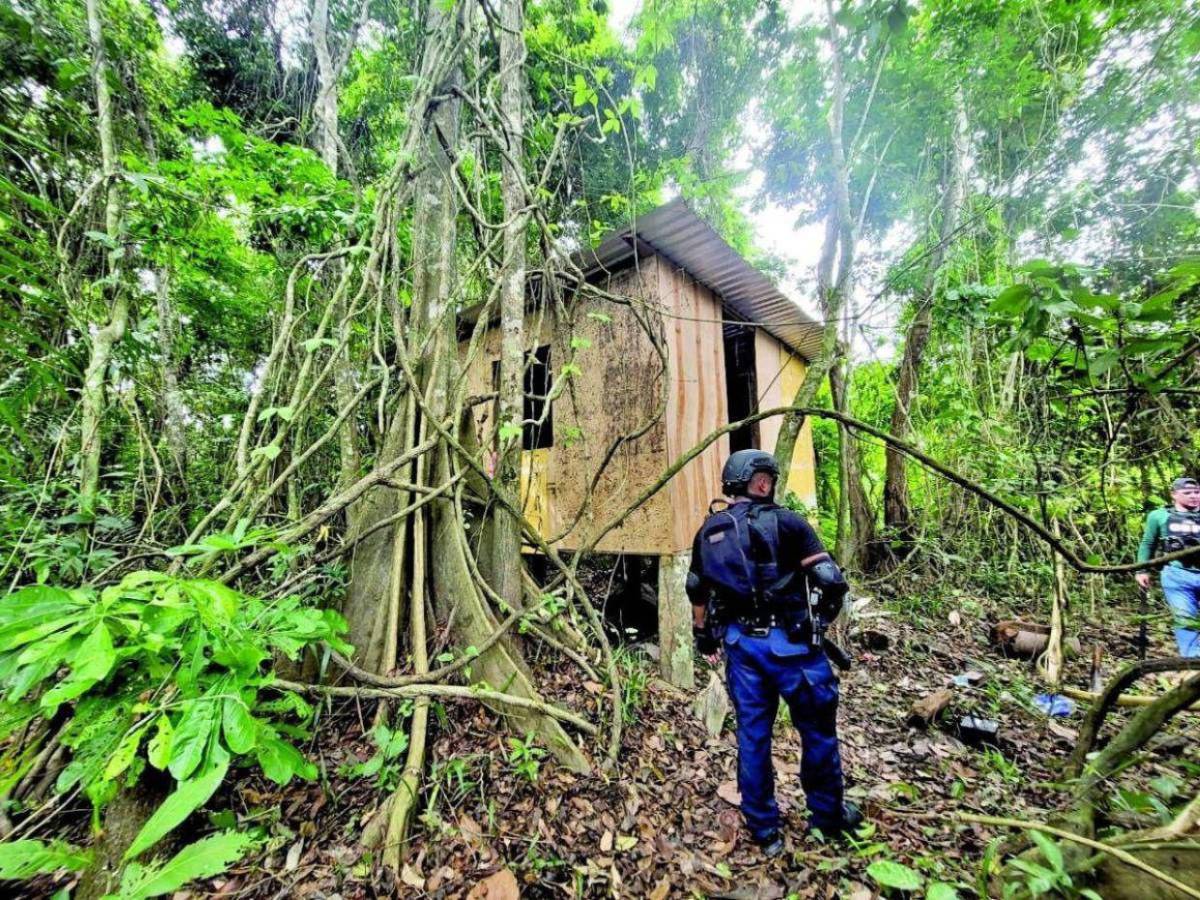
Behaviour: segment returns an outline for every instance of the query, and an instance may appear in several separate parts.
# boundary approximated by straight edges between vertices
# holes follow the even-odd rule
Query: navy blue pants
[[[736,713],[738,749],[738,785],[742,800],[742,813],[755,840],[762,840],[779,828],[779,812],[775,797],[771,747],[772,732],[781,696],[788,705],[791,718],[802,737],[801,783],[805,793],[813,827],[827,829],[837,827],[842,821],[844,784],[836,726],[838,681],[825,654],[805,644],[791,644],[782,629],[772,629],[768,636],[758,637],[742,633],[736,624],[730,626],[725,637],[728,691]]]

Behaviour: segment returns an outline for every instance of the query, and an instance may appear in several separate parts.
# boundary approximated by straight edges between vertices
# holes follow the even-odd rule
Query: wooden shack
[[[526,517],[561,551],[574,551],[589,546],[601,527],[628,508],[678,458],[714,430],[763,409],[789,403],[805,374],[806,361],[820,346],[820,326],[739,255],[680,199],[640,217],[580,258],[587,281],[610,296],[577,291],[556,310],[539,303],[526,315],[526,335],[538,335],[526,374],[526,419],[545,418],[542,427],[527,426],[523,435],[523,499]],[[672,683],[692,684],[690,610],[683,588],[692,539],[720,488],[720,470],[730,451],[750,446],[773,450],[781,419],[775,417],[720,437],[688,463],[664,488],[601,537],[594,552],[657,557],[659,647],[662,672]],[[469,354],[467,341],[461,344],[470,391],[479,396],[495,390],[501,334],[492,326]],[[797,443],[788,486],[808,505],[815,505],[814,456],[808,424]],[[544,397],[567,363],[573,373],[547,414]],[[494,432],[494,406],[480,403],[475,412],[480,436]],[[612,456],[600,477],[595,475],[608,455]],[[649,334],[658,334],[661,356]]]

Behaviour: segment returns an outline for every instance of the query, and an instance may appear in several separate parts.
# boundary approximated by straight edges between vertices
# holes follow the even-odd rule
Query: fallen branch
[[[1141,860],[1127,851],[1056,827],[1038,823],[1008,818],[964,813],[954,813],[954,818],[962,821],[994,826],[1038,831],[1097,850],[1140,870],[1190,897],[1200,899],[1200,892]]]
[[[1173,841],[1192,833],[1200,823],[1200,794],[1197,794],[1179,813],[1171,822],[1166,825],[1149,830],[1129,833],[1121,836],[1117,839],[1121,844],[1139,845],[1152,842],[1156,843]]]
[[[1200,699],[1200,675],[1196,675],[1176,687],[1139,712],[1101,752],[1087,765],[1081,766],[1073,793],[1074,804],[1086,811],[1095,793],[1119,767],[1126,758],[1140,748],[1169,721],[1176,715]]]
[[[1164,659],[1142,661],[1129,665],[1114,677],[1099,696],[1087,692],[1077,691],[1096,702],[1081,727],[1078,741],[1067,766],[1068,777],[1077,777],[1082,773],[1087,755],[1091,752],[1106,717],[1114,705],[1119,704],[1122,699],[1133,701],[1134,697],[1124,698],[1122,692],[1146,674],[1177,671],[1200,670],[1200,659],[1172,657]],[[1158,698],[1137,698],[1146,702],[1137,705],[1148,705]]]
[[[527,709],[552,717],[570,725],[590,736],[594,736],[599,732],[595,725],[575,714],[548,703],[484,688],[433,684],[415,684],[392,688],[333,686],[296,682],[276,678],[269,686],[298,693],[319,694],[330,696],[389,699],[400,698],[443,697],[474,700],[508,705],[513,707]]]

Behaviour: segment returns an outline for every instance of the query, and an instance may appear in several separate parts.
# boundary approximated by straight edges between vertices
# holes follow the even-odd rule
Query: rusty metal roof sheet
[[[610,233],[594,251],[582,255],[583,268],[590,274],[625,266],[635,254],[636,242],[640,242],[686,271],[718,295],[736,317],[760,326],[809,361],[820,351],[822,325],[808,315],[764,274],[747,262],[681,199],[675,199],[640,217],[629,227]]]

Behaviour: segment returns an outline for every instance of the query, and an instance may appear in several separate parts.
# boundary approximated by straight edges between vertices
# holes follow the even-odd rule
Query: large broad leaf
[[[241,697],[228,697],[224,702],[223,719],[223,731],[226,744],[231,751],[237,754],[244,754],[250,752],[257,742],[258,726]]]
[[[877,860],[868,867],[867,874],[882,886],[904,891],[914,891],[920,888],[924,880],[922,875],[905,865],[889,860]]]
[[[57,627],[56,622],[73,621],[72,617],[78,612],[78,605],[70,593],[57,587],[38,585],[24,588],[0,600],[0,651],[12,649],[36,638],[37,634],[50,633],[43,628],[48,627],[51,632]]]
[[[207,622],[214,624],[223,624],[231,621],[236,614],[239,605],[243,599],[238,592],[217,581],[205,579],[191,579],[183,583],[184,590],[196,601],[198,609]]]
[[[192,774],[199,766],[209,742],[212,730],[218,726],[217,715],[220,703],[207,696],[187,702],[184,714],[174,732],[171,743],[169,770],[176,779],[182,781]]]
[[[79,646],[73,657],[72,670],[66,679],[43,696],[40,705],[51,711],[62,703],[80,696],[108,675],[117,659],[110,632],[104,623],[100,622],[92,632]]]
[[[1062,871],[1064,866],[1064,858],[1060,847],[1047,835],[1035,829],[1028,829],[1028,835],[1038,847],[1051,868],[1056,871]]]
[[[1023,313],[1026,309],[1032,296],[1032,289],[1027,284],[1016,284],[1003,289],[990,306],[990,312],[995,315],[1006,316],[1011,316]]]
[[[224,760],[196,777],[184,782],[169,796],[144,825],[125,854],[125,860],[133,859],[148,849],[180,824],[211,797],[223,781],[228,770],[228,761]]]
[[[174,892],[193,880],[215,876],[225,871],[245,854],[257,841],[251,835],[227,831],[194,842],[180,851],[165,864],[140,865],[132,862],[126,869],[118,895],[109,895],[104,900],[141,900]]]
[[[276,738],[268,738],[259,742],[256,751],[256,755],[265,775],[279,785],[286,785],[295,774],[306,780],[313,780],[317,774],[316,768],[290,743]]]
[[[18,880],[27,879],[39,874],[64,870],[78,871],[87,867],[91,861],[90,854],[58,841],[48,844],[35,840],[22,840],[12,842],[0,843],[0,880]]]

